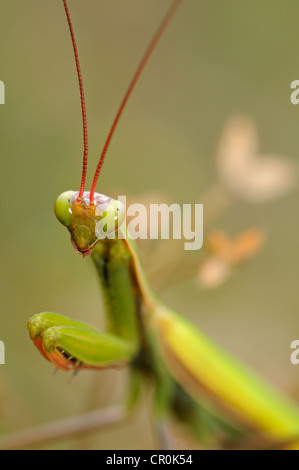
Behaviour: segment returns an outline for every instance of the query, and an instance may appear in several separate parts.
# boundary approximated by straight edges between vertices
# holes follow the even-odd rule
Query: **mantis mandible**
[[[117,201],[95,192],[97,181],[111,140],[130,95],[161,36],[184,0],[174,0],[144,55],[121,104],[106,141],[98,164],[90,191],[85,191],[88,154],[88,140],[86,111],[83,84],[76,42],[67,1],[63,0],[75,55],[82,106],[84,148],[82,177],[79,191],[68,191],[61,194],[55,202],[55,213],[58,219],[70,232],[72,243],[76,251],[84,256],[90,255],[100,281],[105,310],[107,328],[104,333],[91,326],[54,313],[43,313],[35,315],[28,321],[29,334],[33,342],[43,356],[58,368],[68,371],[77,371],[83,369],[100,369],[127,366],[130,372],[132,401],[136,403],[140,394],[142,382],[150,381],[154,389],[153,406],[158,422],[170,415],[188,427],[202,447],[214,445],[219,435],[236,448],[241,442],[277,442],[290,441],[289,447],[297,447],[296,440],[299,436],[299,410],[297,406],[274,390],[245,366],[222,350],[187,320],[163,304],[151,289],[142,268],[135,244],[126,230],[124,209]],[[100,227],[104,216],[114,223],[113,239]]]

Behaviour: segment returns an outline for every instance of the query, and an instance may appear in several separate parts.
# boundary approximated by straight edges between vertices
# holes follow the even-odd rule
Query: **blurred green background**
[[[0,366],[0,431],[9,432],[121,401],[123,394],[123,374],[114,372],[82,372],[70,385],[68,374],[61,373],[53,377],[53,367],[42,359],[29,340],[26,328],[27,317],[45,310],[59,312],[99,326],[103,324],[97,280],[90,261],[76,256],[66,232],[54,218],[53,203],[58,194],[67,189],[79,189],[82,150],[80,104],[71,44],[61,1],[29,0],[25,2],[0,0],[0,78],[6,84],[6,104],[0,107],[1,191],[1,293],[0,338],[6,344],[6,366]],[[196,202],[216,179],[215,153],[223,121],[234,112],[246,112],[254,118],[259,128],[262,150],[299,158],[299,108],[290,104],[290,82],[299,78],[297,53],[299,3],[295,0],[253,0],[247,3],[236,0],[186,0],[155,52],[127,108],[113,142],[98,184],[98,191],[113,197],[123,193],[137,198],[145,192],[162,193],[178,203]],[[299,369],[290,364],[290,343],[299,336],[298,243],[298,191],[282,199],[261,205],[236,204],[214,224],[235,234],[251,226],[261,225],[269,234],[269,240],[263,252],[239,274],[217,291],[201,293],[192,279],[161,291],[162,298],[193,321],[222,345],[250,364],[273,383],[299,400]],[[79,48],[87,98],[90,143],[89,182],[93,174],[102,145],[126,87],[147,44],[170,2],[165,0],[69,0]],[[121,428],[113,428],[84,439],[76,439],[55,444],[55,448],[152,448],[156,445],[149,418],[150,412],[146,410]]]

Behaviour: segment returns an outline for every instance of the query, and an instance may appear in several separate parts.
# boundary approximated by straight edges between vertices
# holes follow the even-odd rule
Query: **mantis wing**
[[[287,439],[299,436],[299,409],[292,403],[275,391],[255,374],[216,345],[190,323],[175,313],[163,306],[158,306],[152,313],[152,325],[158,337],[158,342],[161,354],[170,371],[175,378],[194,398],[213,402],[231,417],[233,416],[250,428],[264,432],[268,436],[275,439]]]

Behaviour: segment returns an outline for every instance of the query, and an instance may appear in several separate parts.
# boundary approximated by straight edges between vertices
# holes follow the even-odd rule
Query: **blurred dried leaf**
[[[219,177],[222,184],[231,192],[242,199],[252,203],[261,203],[282,196],[295,188],[297,182],[298,170],[296,163],[292,160],[286,157],[273,155],[258,155],[258,137],[256,127],[253,121],[246,117],[238,117],[230,118],[225,127],[220,142],[217,157],[217,165]]]
[[[208,237],[208,242],[211,252],[228,263],[233,265],[240,264],[249,260],[255,255],[263,245],[265,241],[265,234],[261,229],[253,228],[243,232],[233,239],[230,239],[224,232],[218,231],[212,232]]]
[[[253,258],[263,246],[265,242],[265,235],[263,231],[257,228],[252,228],[240,234],[232,240],[224,232],[218,231],[212,232],[208,237],[208,244],[211,255],[201,267],[198,273],[197,280],[201,287],[205,289],[212,289],[218,287],[227,281],[233,268],[239,266]]]
[[[226,282],[230,275],[231,269],[230,265],[223,260],[215,256],[208,259],[201,267],[198,273],[197,277],[197,281],[202,289],[214,289],[220,286]]]

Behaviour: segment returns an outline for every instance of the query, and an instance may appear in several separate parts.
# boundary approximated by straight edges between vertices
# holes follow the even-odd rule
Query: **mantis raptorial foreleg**
[[[119,338],[108,333],[103,333],[99,331],[84,329],[72,326],[61,326],[50,328],[44,331],[41,337],[41,342],[43,350],[47,358],[59,368],[67,370],[77,369],[78,367],[89,368],[96,368],[115,367],[128,362],[133,357],[134,351],[134,347],[129,343]]]
[[[81,366],[89,368],[115,367],[128,362],[133,359],[138,350],[138,319],[135,313],[139,306],[133,292],[136,288],[130,269],[131,258],[130,253],[123,249],[122,244],[112,243],[105,243],[98,247],[94,258],[103,288],[104,301],[106,310],[108,332],[102,332],[84,323],[75,321],[57,314],[45,313],[34,316],[28,323],[30,335],[35,344],[45,357],[59,367],[67,370],[76,369]]]

